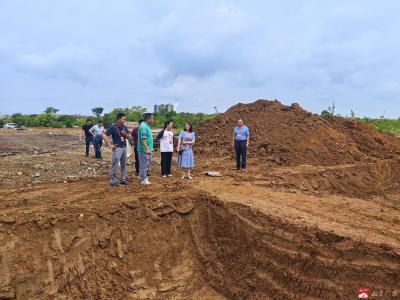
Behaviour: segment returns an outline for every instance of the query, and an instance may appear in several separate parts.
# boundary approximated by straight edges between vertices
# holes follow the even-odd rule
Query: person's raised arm
[[[125,130],[121,133],[123,137],[128,139],[129,142],[132,142],[133,137],[132,136],[129,131],[130,130],[126,130],[125,132]]]
[[[94,138],[95,136],[95,135],[93,131],[94,127],[95,126],[91,127],[89,130],[89,133],[93,135]]]
[[[130,142],[131,145],[133,142],[133,136],[131,135],[129,131],[128,132],[128,137],[127,137],[129,142]]]

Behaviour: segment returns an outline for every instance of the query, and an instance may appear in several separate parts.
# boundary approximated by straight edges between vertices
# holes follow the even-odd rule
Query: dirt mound
[[[259,100],[249,104],[238,104],[230,108],[224,113],[213,119],[207,121],[197,128],[198,138],[197,152],[203,155],[210,155],[222,157],[232,156],[232,130],[236,123],[237,119],[242,118],[250,130],[251,140],[249,155],[265,159],[276,164],[287,165],[309,164],[318,165],[333,165],[363,161],[371,161],[384,158],[392,158],[400,154],[400,140],[391,135],[381,133],[367,124],[358,121],[336,118],[324,118],[306,111],[297,104],[289,106],[284,105],[277,101]]]

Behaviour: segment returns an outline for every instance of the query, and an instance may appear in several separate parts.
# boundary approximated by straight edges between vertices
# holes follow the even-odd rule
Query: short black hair
[[[98,122],[98,124],[104,123],[105,122],[101,119],[99,119]]]
[[[138,124],[141,124],[144,120],[143,119],[139,119]]]
[[[185,122],[184,129],[185,131],[186,129],[186,125],[187,123],[190,127],[189,128],[189,132],[193,132],[193,127],[191,123],[189,122]]]
[[[164,129],[171,123],[174,121],[170,120],[166,120],[164,123]]]
[[[86,121],[86,123],[91,122],[93,122],[92,118],[87,118]]]
[[[121,112],[120,111],[117,115],[117,120],[119,120],[123,117],[125,117],[125,113]]]
[[[144,113],[144,121],[147,121],[152,118],[152,114],[150,113]]]

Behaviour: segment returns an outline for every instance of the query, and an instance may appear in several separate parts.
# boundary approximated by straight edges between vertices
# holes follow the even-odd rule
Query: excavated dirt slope
[[[368,125],[359,121],[342,119],[333,117],[325,118],[309,113],[296,104],[286,106],[277,101],[260,100],[249,104],[238,104],[232,107],[222,114],[215,118],[205,122],[197,128],[197,140],[199,145],[196,153],[212,156],[225,157],[232,154],[232,130],[236,123],[237,119],[242,118],[251,131],[251,146],[249,150],[251,156],[256,157],[260,160],[265,160],[282,165],[297,165],[302,164],[325,165],[334,165],[364,161],[373,161],[377,159],[392,158],[400,154],[400,140],[391,135],[381,133]]]
[[[94,191],[87,190],[97,181],[93,179],[87,181],[45,186],[27,192],[16,202],[17,191],[2,193],[3,203],[0,208],[9,215],[0,217],[0,298],[6,299],[241,299],[353,299],[357,288],[365,286],[378,290],[394,290],[400,281],[400,260],[399,247],[362,240],[349,233],[341,234],[306,223],[299,224],[275,214],[267,214],[254,206],[222,201],[217,197],[176,181],[172,184],[158,184],[153,188],[165,191],[155,195],[151,189],[143,189],[136,183],[127,187],[121,187],[118,194],[110,194],[105,186],[100,186]],[[74,190],[68,198],[64,196]]]

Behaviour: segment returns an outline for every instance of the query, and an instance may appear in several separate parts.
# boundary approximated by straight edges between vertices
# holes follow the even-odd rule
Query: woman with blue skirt
[[[184,179],[186,178],[193,179],[191,175],[191,171],[194,167],[193,145],[195,142],[195,134],[193,130],[192,124],[187,122],[185,125],[184,130],[180,132],[179,137],[177,149],[179,153],[177,164],[184,170],[184,175],[180,178]]]

